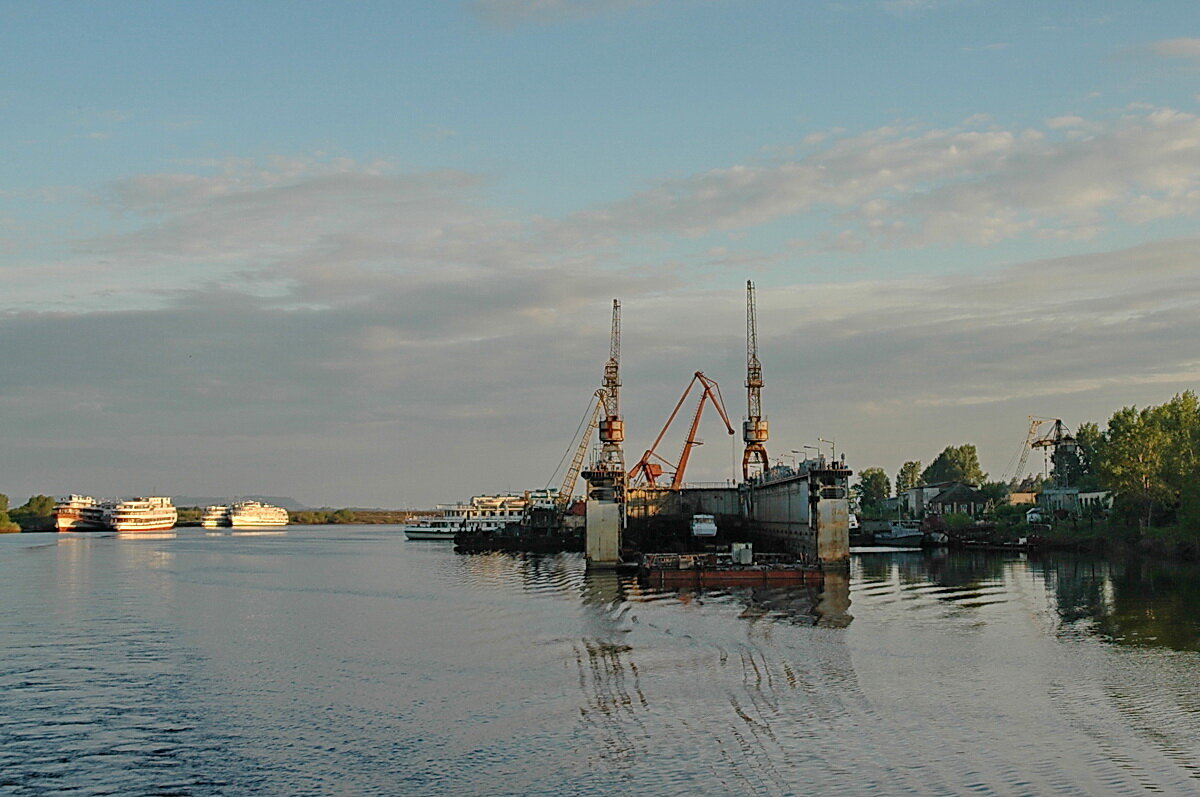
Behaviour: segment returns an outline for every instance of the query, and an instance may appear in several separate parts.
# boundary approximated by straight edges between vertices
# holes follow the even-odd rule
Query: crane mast
[[[744,480],[749,480],[751,476],[765,472],[768,466],[768,457],[764,444],[769,437],[768,422],[762,417],[761,402],[761,391],[763,384],[761,365],[758,357],[755,289],[752,281],[747,281],[747,373],[746,382],[748,406],[747,418],[743,424],[743,438],[745,445],[742,466]]]
[[[599,424],[599,436],[602,444],[601,467],[606,470],[613,470],[623,475],[625,470],[622,446],[624,439],[624,428],[619,405],[619,389],[621,385],[619,371],[620,349],[620,301],[614,298],[613,303],[610,355],[604,369],[604,394],[605,417]]]

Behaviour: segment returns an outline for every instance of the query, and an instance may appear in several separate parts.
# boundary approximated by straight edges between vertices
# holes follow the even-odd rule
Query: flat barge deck
[[[653,553],[643,555],[639,564],[639,579],[651,586],[667,588],[684,587],[722,587],[818,583],[822,582],[823,574],[820,565],[788,555],[756,554],[750,563],[737,563],[728,554],[702,553],[689,554]]]

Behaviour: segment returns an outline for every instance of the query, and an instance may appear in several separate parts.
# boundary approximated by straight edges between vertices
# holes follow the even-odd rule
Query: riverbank
[[[1134,554],[1159,558],[1193,562],[1200,561],[1200,533],[1176,528],[1151,528],[1144,530],[1133,529],[1077,530],[1055,530],[1041,535],[1040,547],[1046,550],[1078,551],[1104,555],[1127,555]]]

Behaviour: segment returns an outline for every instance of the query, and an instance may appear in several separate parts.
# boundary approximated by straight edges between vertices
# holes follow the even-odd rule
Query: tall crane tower
[[[619,391],[621,384],[619,371],[620,351],[620,301],[614,298],[613,303],[610,356],[605,366],[603,382],[605,415],[599,426],[599,436],[602,444],[601,467],[606,470],[613,470],[623,475],[625,471],[622,444],[624,440],[624,429],[623,420],[620,414]]]
[[[604,417],[599,422],[599,435],[602,445],[600,459],[582,474],[588,483],[588,496],[586,504],[586,556],[589,567],[614,567],[620,563],[621,537],[625,519],[624,513],[625,491],[627,482],[622,447],[624,428],[619,406],[620,312],[620,302],[614,299],[610,354],[604,369],[604,386],[603,391]]]
[[[761,391],[763,384],[761,364],[758,358],[755,289],[752,281],[747,281],[747,372],[746,383],[748,403],[747,419],[743,422],[743,438],[745,445],[742,467],[744,480],[749,480],[751,476],[763,473],[768,467],[768,457],[764,444],[769,437],[768,422],[762,417],[761,402]]]

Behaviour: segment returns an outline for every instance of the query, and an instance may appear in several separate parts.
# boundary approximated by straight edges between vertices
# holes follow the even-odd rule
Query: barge
[[[752,554],[748,547],[742,551],[735,550],[730,553],[648,553],[641,557],[638,573],[639,579],[651,586],[663,588],[694,587],[725,587],[820,583],[824,577],[819,563],[787,554]]]

